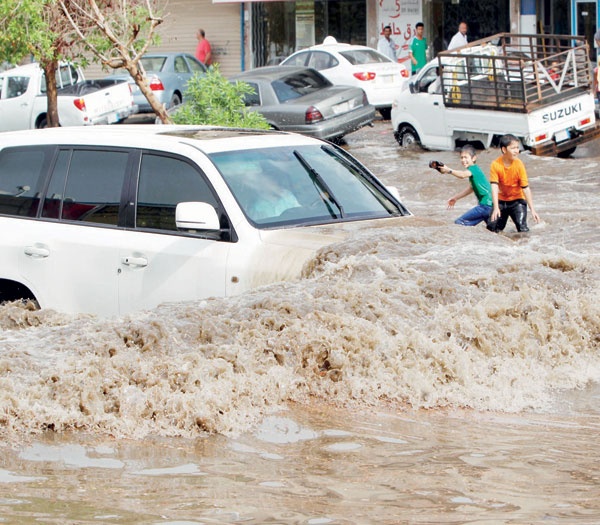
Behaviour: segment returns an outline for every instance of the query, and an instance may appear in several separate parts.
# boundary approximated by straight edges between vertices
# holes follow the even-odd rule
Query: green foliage
[[[17,63],[32,51],[31,42],[36,41],[47,42],[47,28],[41,13],[46,0],[0,0],[0,62],[5,61],[12,63]]]
[[[249,111],[244,105],[244,94],[253,93],[253,89],[249,84],[242,82],[231,83],[220,73],[218,64],[212,66],[205,76],[196,75],[188,82],[185,97],[185,102],[172,116],[173,122],[177,124],[196,124],[245,128],[269,129],[269,125],[265,119],[260,113]]]

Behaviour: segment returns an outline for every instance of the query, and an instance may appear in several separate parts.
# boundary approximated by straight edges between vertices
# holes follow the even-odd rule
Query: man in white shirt
[[[458,31],[452,38],[448,46],[448,50],[458,48],[467,45],[467,23],[463,21],[459,25]]]
[[[391,26],[384,26],[383,32],[383,36],[379,39],[378,43],[377,50],[378,51],[389,58],[395,62],[397,61],[397,50],[399,47],[394,41],[391,37],[392,31]]]

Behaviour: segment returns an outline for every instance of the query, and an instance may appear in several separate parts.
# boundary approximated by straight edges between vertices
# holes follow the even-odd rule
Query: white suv
[[[299,135],[279,132],[175,126],[137,126],[50,129],[0,134],[0,297],[0,301],[32,299],[41,307],[72,313],[93,313],[106,316],[151,308],[164,301],[180,301],[235,294],[259,285],[300,276],[304,264],[319,247],[343,238],[346,227],[331,228],[332,223],[353,223],[357,227],[375,220],[411,215],[390,190],[385,188],[366,168],[341,149],[329,143]]]

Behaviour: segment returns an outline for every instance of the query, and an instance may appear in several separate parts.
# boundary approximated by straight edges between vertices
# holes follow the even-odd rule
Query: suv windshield
[[[407,210],[399,203],[365,170],[349,155],[339,149],[329,145],[312,145],[308,146],[294,146],[214,153],[210,155],[248,219],[259,228],[289,225],[313,224],[372,218],[379,218],[408,214]]]

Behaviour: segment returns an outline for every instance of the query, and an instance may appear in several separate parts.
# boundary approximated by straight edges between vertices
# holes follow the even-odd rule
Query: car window
[[[307,66],[318,70],[318,71],[331,68],[336,66],[339,62],[333,56],[328,53],[317,51],[311,53],[310,59]]]
[[[36,148],[8,148],[0,152],[0,214],[34,217],[37,213],[39,203],[40,189],[43,183],[42,176],[45,172],[45,166],[48,161],[50,153],[46,149]]]
[[[360,218],[386,217],[408,212],[394,203],[369,173],[365,173],[352,158],[329,146],[309,146],[270,148],[215,153],[210,155],[248,219],[259,228],[280,226],[284,224],[313,224]]]
[[[30,78],[26,76],[8,76],[7,79],[6,98],[15,98],[23,95],[27,90]]]
[[[353,50],[343,51],[339,53],[352,65],[358,65],[375,63],[388,62],[393,62],[392,60],[385,56],[373,50],[366,49],[364,50]]]
[[[65,150],[60,152],[54,167],[42,213],[44,217],[111,225],[119,225],[119,210],[129,155],[126,151],[86,150]]]
[[[306,66],[307,61],[309,57],[310,52],[301,52],[288,58],[283,61],[281,65],[292,66]]]
[[[250,93],[244,93],[244,101],[246,106],[261,106],[261,101],[259,92],[259,88],[258,84],[251,82],[245,82],[254,90]]]
[[[205,73],[206,71],[206,67],[200,62],[193,57],[189,55],[185,55],[190,69],[193,73],[200,72]]]
[[[190,73],[187,63],[184,58],[183,56],[177,56],[174,60],[174,71],[178,73]]]
[[[166,56],[158,56],[156,57],[143,57],[140,61],[143,67],[146,72],[158,72],[162,70],[166,61]]]
[[[288,75],[280,79],[274,80],[271,84],[279,102],[284,102],[301,97],[327,87],[331,86],[331,83],[314,70],[304,70],[306,71],[297,72]]]
[[[209,185],[201,173],[189,163],[177,158],[153,154],[143,154],[139,177],[136,213],[136,227],[165,230],[176,231],[175,214],[176,205],[181,202],[206,202],[218,209],[219,204]]]

